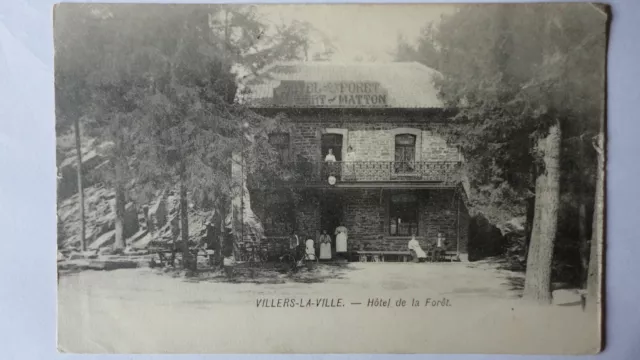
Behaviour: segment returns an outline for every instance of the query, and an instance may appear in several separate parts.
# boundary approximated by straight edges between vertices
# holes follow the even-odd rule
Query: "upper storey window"
[[[331,154],[335,159],[335,161],[342,161],[342,156],[343,136],[340,134],[334,134],[330,133],[328,134],[323,134],[322,136],[321,143],[322,159],[325,160],[327,159],[327,155],[329,155],[329,159],[332,159]]]
[[[283,163],[287,163],[292,161],[292,156],[290,147],[289,134],[287,133],[274,133],[269,135],[269,143],[278,153],[279,160]]]
[[[416,145],[416,136],[411,134],[400,134],[395,136],[395,162],[394,166],[396,173],[412,173],[415,169]]]

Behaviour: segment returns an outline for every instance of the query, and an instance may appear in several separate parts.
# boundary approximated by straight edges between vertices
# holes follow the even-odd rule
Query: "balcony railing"
[[[337,183],[354,182],[409,181],[448,183],[454,184],[460,181],[461,161],[432,161],[410,162],[378,161],[355,161],[353,162],[296,162],[288,164],[284,167],[293,172],[297,181],[304,182],[321,182],[326,183],[331,176],[335,177]]]

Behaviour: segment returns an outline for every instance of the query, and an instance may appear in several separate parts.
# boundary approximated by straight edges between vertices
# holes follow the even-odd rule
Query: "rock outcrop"
[[[82,161],[85,204],[85,225],[87,248],[93,253],[106,250],[101,249],[111,248],[115,241],[115,193],[113,189],[102,185],[101,168],[109,166],[108,154],[113,144],[108,142],[100,143],[85,135],[82,139]],[[130,201],[125,205],[124,224],[124,231],[127,247],[136,251],[156,245],[165,246],[172,244],[174,240],[168,220],[179,216],[179,198],[177,188],[156,194],[156,198],[148,204],[136,204]],[[58,247],[64,251],[77,250],[81,247],[80,241],[81,225],[79,210],[79,196],[77,192],[77,172],[78,160],[76,154],[74,135],[72,131],[58,136],[56,149],[58,172]],[[210,212],[196,210],[189,207],[189,237],[191,242],[197,242],[205,233],[205,223]],[[179,235],[175,240],[180,241]]]
[[[113,244],[115,237],[115,194],[113,190],[102,187],[90,187],[85,189],[85,206],[86,238],[89,249],[95,249]],[[62,227],[61,232],[65,238],[58,241],[61,247],[80,248],[80,231],[81,224],[79,214],[79,196],[76,194],[60,202],[58,208],[58,215]],[[128,203],[125,207],[124,231],[127,238],[137,233],[140,228],[137,209],[133,203]]]
[[[167,208],[167,202],[164,196],[160,196],[160,198],[153,203],[149,208],[148,215],[149,222],[148,223],[148,231],[153,232],[162,228],[167,222],[167,217],[168,213]]]
[[[108,142],[96,144],[94,139],[90,139],[82,146],[82,158],[83,184],[85,188],[92,186],[99,180],[95,173],[98,168],[108,165],[108,161],[104,154],[108,152],[112,144]],[[76,194],[78,190],[77,177],[77,170],[78,159],[74,148],[64,151],[60,151],[56,154],[59,158],[58,165],[58,186],[57,195],[59,199],[66,199]]]
[[[152,246],[170,246],[174,240],[169,223],[169,219],[179,216],[179,200],[176,191],[170,191],[165,194],[160,194],[148,209],[148,216],[133,203],[129,202],[125,208],[124,230],[127,246],[136,249],[143,249]],[[85,188],[85,197],[86,235],[88,248],[93,251],[112,246],[115,241],[115,194],[112,189],[96,186]],[[79,198],[77,194],[59,202],[58,214],[60,225],[59,236],[64,237],[58,241],[60,248],[80,248],[80,237]],[[189,208],[189,236],[190,242],[198,242],[205,232],[205,223],[212,214],[207,211],[201,211]],[[180,242],[180,235],[175,240]]]

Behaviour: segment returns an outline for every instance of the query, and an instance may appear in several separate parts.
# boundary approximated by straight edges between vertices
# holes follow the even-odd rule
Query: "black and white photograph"
[[[65,353],[266,353],[287,354],[378,353],[594,354],[602,351],[606,141],[606,64],[609,8],[589,3],[519,4],[133,4],[62,3],[53,10],[57,186],[58,351]]]

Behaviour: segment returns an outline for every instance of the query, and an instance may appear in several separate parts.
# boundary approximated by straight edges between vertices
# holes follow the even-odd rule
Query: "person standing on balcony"
[[[327,230],[323,230],[321,235],[319,239],[320,248],[319,259],[322,260],[330,260],[331,258],[331,237],[328,235]]]
[[[325,162],[330,163],[336,162],[336,158],[334,154],[333,155],[333,151],[331,148],[327,150],[329,151],[325,157]]]
[[[349,146],[347,152],[345,160],[343,167],[343,177],[346,179],[354,179],[355,177],[355,162],[357,161],[357,157],[355,151],[354,151],[352,146]]]
[[[347,250],[347,239],[348,237],[347,232],[347,228],[341,225],[337,227],[335,231],[336,239],[336,252],[341,258],[346,260]]]
[[[328,151],[327,155],[325,157],[325,161],[324,172],[323,176],[335,176],[337,175],[336,166],[336,158],[334,154],[333,153],[333,149],[329,148]]]

